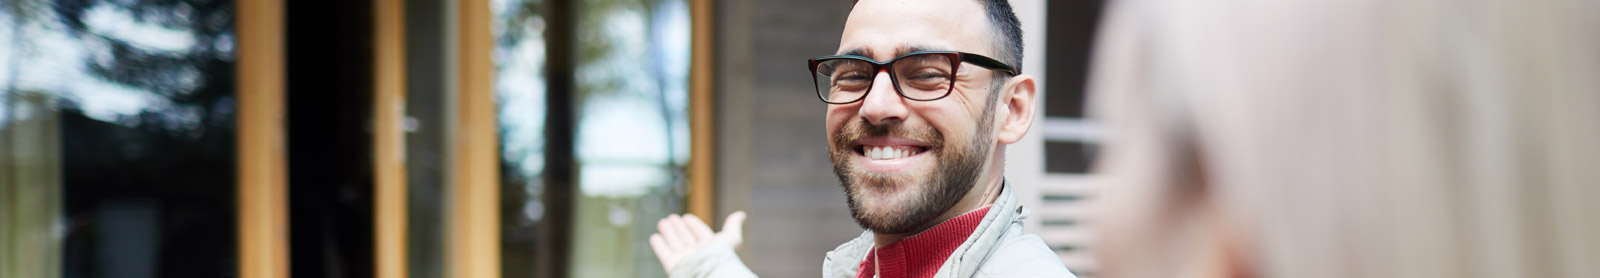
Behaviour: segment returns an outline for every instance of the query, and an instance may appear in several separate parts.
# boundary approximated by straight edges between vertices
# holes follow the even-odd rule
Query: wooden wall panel
[[[238,171],[237,175],[238,244],[239,276],[246,278],[283,278],[288,276],[287,186],[285,132],[285,89],[284,3],[280,0],[238,0],[235,4],[237,19],[235,28],[238,35],[237,61],[238,139],[237,143]]]
[[[407,183],[403,121],[405,114],[405,75],[404,0],[374,0],[374,58],[373,63],[374,81],[374,170],[375,184],[374,263],[376,278],[407,278],[407,225]]]
[[[687,205],[687,211],[700,217],[709,224],[718,217],[714,214],[714,134],[713,58],[714,15],[712,0],[691,0],[691,36],[690,109],[690,123],[691,153],[688,168],[688,179],[689,187]]]
[[[499,179],[498,137],[492,87],[494,67],[491,55],[493,41],[491,26],[492,14],[487,0],[458,0],[458,80],[456,119],[452,142],[451,193],[449,219],[447,268],[451,277],[500,277]]]

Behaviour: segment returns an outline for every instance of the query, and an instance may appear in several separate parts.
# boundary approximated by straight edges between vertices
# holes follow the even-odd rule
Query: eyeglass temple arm
[[[996,70],[1000,70],[1012,75],[1016,75],[1019,73],[1019,69],[1014,68],[1002,62],[984,56],[976,55],[961,55],[961,59],[966,62],[990,69]]]

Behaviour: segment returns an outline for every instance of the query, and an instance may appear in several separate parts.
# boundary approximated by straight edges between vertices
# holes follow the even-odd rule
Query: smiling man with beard
[[[833,169],[841,182],[854,220],[868,231],[826,254],[823,263],[823,277],[1073,277],[1058,258],[1037,236],[1022,232],[1022,220],[1028,215],[1003,177],[1005,147],[1024,136],[1033,120],[1036,93],[1034,77],[1020,73],[1022,48],[1020,23],[1005,0],[872,0],[855,2],[836,54],[808,60],[817,95],[826,105],[826,130]],[[730,214],[722,232],[715,233],[695,216],[671,216],[659,222],[660,233],[651,236],[651,245],[672,277],[754,277],[732,250],[741,240],[742,211]]]

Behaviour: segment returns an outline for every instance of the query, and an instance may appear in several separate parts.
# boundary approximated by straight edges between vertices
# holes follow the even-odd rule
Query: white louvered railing
[[[1095,208],[1092,204],[1098,194],[1097,182],[1094,175],[1087,173],[1046,173],[1042,181],[1039,194],[1040,202],[1039,208],[1034,214],[1040,218],[1038,234],[1061,258],[1066,267],[1081,277],[1090,277],[1095,273],[1097,264],[1093,252],[1095,235],[1092,228],[1095,223]],[[1085,120],[1049,117],[1045,119],[1041,132],[1046,142],[1069,142],[1089,144],[1099,144],[1108,136],[1107,132],[1099,126]]]
[[[1061,258],[1066,267],[1078,273],[1094,273],[1096,265],[1092,253],[1094,235],[1091,228],[1094,222],[1091,201],[1096,196],[1092,181],[1092,176],[1076,174],[1047,174],[1041,190],[1043,200],[1036,214],[1040,219],[1041,227],[1038,234]]]

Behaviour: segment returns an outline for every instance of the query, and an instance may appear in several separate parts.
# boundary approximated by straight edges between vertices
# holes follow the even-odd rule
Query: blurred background
[[[859,234],[828,164],[822,124],[824,108],[808,82],[804,59],[834,53],[851,1],[575,0],[408,0],[334,1],[284,0],[6,0],[0,12],[0,277],[664,277],[645,239],[666,214],[690,212],[717,223],[731,211],[750,212],[742,255],[756,273],[773,277],[814,277],[825,252]],[[1025,140],[1008,148],[1007,176],[1036,214],[1026,228],[1042,236],[1076,274],[1093,277],[1087,200],[1094,198],[1089,165],[1106,132],[1084,116],[1084,87],[1090,47],[1104,1],[1013,0],[1025,29],[1027,73],[1040,77],[1042,116]]]

